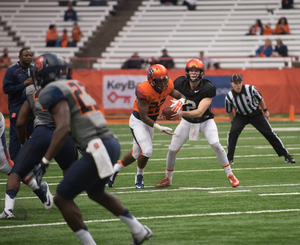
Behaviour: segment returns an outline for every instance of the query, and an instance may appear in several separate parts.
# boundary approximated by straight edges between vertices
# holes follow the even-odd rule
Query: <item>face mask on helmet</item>
[[[161,93],[168,88],[168,81],[169,80],[168,73],[167,69],[164,66],[160,65],[154,65],[150,67],[148,71],[148,80],[150,84],[154,89],[156,92]]]
[[[186,75],[186,76],[189,80],[193,82],[197,82],[203,79],[205,69],[203,64],[202,61],[201,61],[197,59],[192,59],[187,63],[185,71]],[[199,75],[197,77],[193,78],[190,76],[190,70],[192,69],[196,69],[200,71]]]
[[[67,64],[66,62],[61,55],[54,53],[46,53],[46,54],[39,56],[36,60],[34,65],[33,72],[35,79],[35,85],[39,87],[39,86],[43,87],[45,86],[50,82],[58,80],[60,78],[66,78],[67,70]]]

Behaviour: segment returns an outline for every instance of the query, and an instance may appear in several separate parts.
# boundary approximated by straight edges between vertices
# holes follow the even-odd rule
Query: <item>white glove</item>
[[[160,126],[159,124],[155,123],[154,123],[153,127],[161,132],[165,133],[169,135],[175,135],[174,131],[173,133],[172,130],[172,129],[168,127]]]
[[[170,100],[172,101],[172,105],[170,106],[174,112],[178,113],[182,107],[185,103],[185,99],[183,98],[182,98],[178,100]]]

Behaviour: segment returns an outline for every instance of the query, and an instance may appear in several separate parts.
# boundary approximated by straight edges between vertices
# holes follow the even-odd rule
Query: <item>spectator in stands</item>
[[[282,9],[293,9],[294,7],[294,1],[292,0],[282,0]]]
[[[272,54],[273,50],[272,46],[272,42],[271,39],[266,39],[265,41],[265,45],[260,46],[256,51],[256,56],[259,57],[270,57]]]
[[[67,29],[64,29],[63,32],[63,34],[61,38],[60,45],[62,47],[67,47],[69,42],[68,39]]]
[[[183,3],[184,6],[185,4],[188,8],[188,10],[196,10],[196,0],[184,0]]]
[[[72,2],[69,2],[68,5],[68,10],[65,11],[64,20],[65,21],[77,21],[77,13],[73,8]]]
[[[290,34],[290,29],[286,18],[284,17],[282,17],[282,19],[281,17],[276,25],[274,32],[274,34]]]
[[[275,53],[274,51],[275,55],[274,56],[278,55],[279,56],[284,57],[288,56],[288,50],[287,46],[282,43],[282,39],[277,39],[276,42],[277,40],[277,45],[275,47]]]
[[[263,30],[263,35],[272,35],[273,33],[273,29],[271,27],[271,23],[267,23],[269,24],[265,25],[265,28]]]
[[[249,28],[249,32],[245,35],[263,35],[263,26],[260,19],[256,19],[255,24]]]
[[[76,48],[77,42],[79,42],[82,36],[83,37],[84,37],[83,33],[82,33],[80,28],[77,23],[78,22],[74,22],[72,32],[72,46],[75,46]]]
[[[7,50],[9,49],[5,48],[3,50],[3,54],[0,58],[0,62],[1,64],[0,68],[3,69],[8,69],[11,64],[11,61],[9,57],[8,56],[9,51]]]
[[[126,60],[122,66],[122,69],[141,69],[142,65],[146,62],[138,55],[138,52],[134,52],[132,56],[127,60]]]
[[[200,56],[199,58],[202,62],[206,70],[207,69],[219,69],[220,67],[219,63],[217,62],[215,62],[209,58],[204,56],[204,51],[200,51]]]
[[[164,5],[177,5],[177,0],[160,0],[161,4]]]
[[[168,69],[174,68],[174,63],[173,58],[169,56],[167,50],[165,49],[162,50],[162,55],[157,62],[157,63],[162,65]]]
[[[58,39],[59,37],[59,36],[56,29],[56,25],[52,24],[49,26],[49,30],[47,31],[46,38],[46,47],[55,47]]]

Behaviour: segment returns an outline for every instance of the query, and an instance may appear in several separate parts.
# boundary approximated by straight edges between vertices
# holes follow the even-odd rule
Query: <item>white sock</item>
[[[29,187],[34,191],[38,189],[39,189],[39,187],[36,180],[37,179],[31,178],[28,183],[27,186]]]
[[[137,165],[137,171],[138,175],[143,175],[144,177],[144,169],[146,168],[139,168]]]
[[[166,169],[166,177],[168,177],[170,181],[171,180],[172,180],[173,175],[174,171],[174,169],[172,170]]]
[[[126,167],[122,164],[121,160],[116,164],[114,166],[114,171],[117,172],[118,172],[124,168]]]
[[[8,211],[9,209],[13,210],[14,209],[15,199],[16,198],[9,198],[11,197],[7,194],[6,193],[5,200],[5,208],[4,210]]]
[[[118,218],[122,220],[129,228],[133,234],[137,234],[141,232],[143,229],[143,227],[141,223],[126,209]]]
[[[224,170],[227,176],[227,177],[231,174],[233,174],[233,172],[232,172],[230,164],[228,162],[228,165],[224,166],[223,167]]]
[[[177,153],[174,151],[169,150],[167,155],[166,168],[166,177],[167,177],[171,180],[172,180],[173,172],[174,174],[174,169],[176,162],[176,157]]]
[[[227,177],[231,174],[233,174],[229,163],[227,157],[226,153],[224,149],[220,143],[219,142],[212,145],[211,145],[214,150],[216,154],[217,158],[223,167],[224,170],[227,176]]]
[[[96,245],[96,244],[94,240],[88,230],[82,229],[76,232],[74,232],[80,241],[82,245]]]

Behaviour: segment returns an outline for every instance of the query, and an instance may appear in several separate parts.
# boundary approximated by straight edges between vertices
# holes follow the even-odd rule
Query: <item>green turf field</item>
[[[237,146],[233,167],[233,172],[240,182],[240,187],[232,188],[220,164],[217,160],[213,151],[204,138],[199,142],[189,141],[183,146],[178,155],[172,186],[165,189],[159,189],[154,186],[165,176],[165,164],[166,156],[171,137],[155,131],[153,143],[154,147],[154,152],[148,163],[145,172],[145,189],[137,191],[134,187],[134,174],[136,170],[135,163],[122,170],[116,179],[114,187],[106,190],[116,194],[134,215],[144,224],[150,227],[155,235],[144,244],[152,245],[245,244],[300,244],[300,122],[271,122],[273,129],[281,138],[286,147],[296,160],[296,164],[284,164],[284,157],[278,157],[265,138],[251,126],[247,126],[240,136]],[[59,211],[55,206],[52,210],[46,210],[30,189],[22,184],[16,200],[14,212],[16,220],[0,220],[0,244],[15,245],[37,244],[42,245],[61,245],[80,244],[77,238],[64,221]],[[98,205],[89,200],[84,192],[75,199],[81,210],[88,228],[97,244],[112,245],[130,245],[131,235],[129,230],[122,222]],[[109,127],[118,135],[122,150],[121,157],[131,149],[132,139],[128,125],[114,125]],[[43,180],[49,183],[52,194],[55,194],[56,187],[62,178],[62,173],[55,163],[51,165]],[[226,151],[226,140],[230,125],[229,122],[218,123],[220,141]],[[3,210],[6,184],[6,177],[3,173],[0,177],[0,209]],[[175,129],[175,124],[165,125]]]

